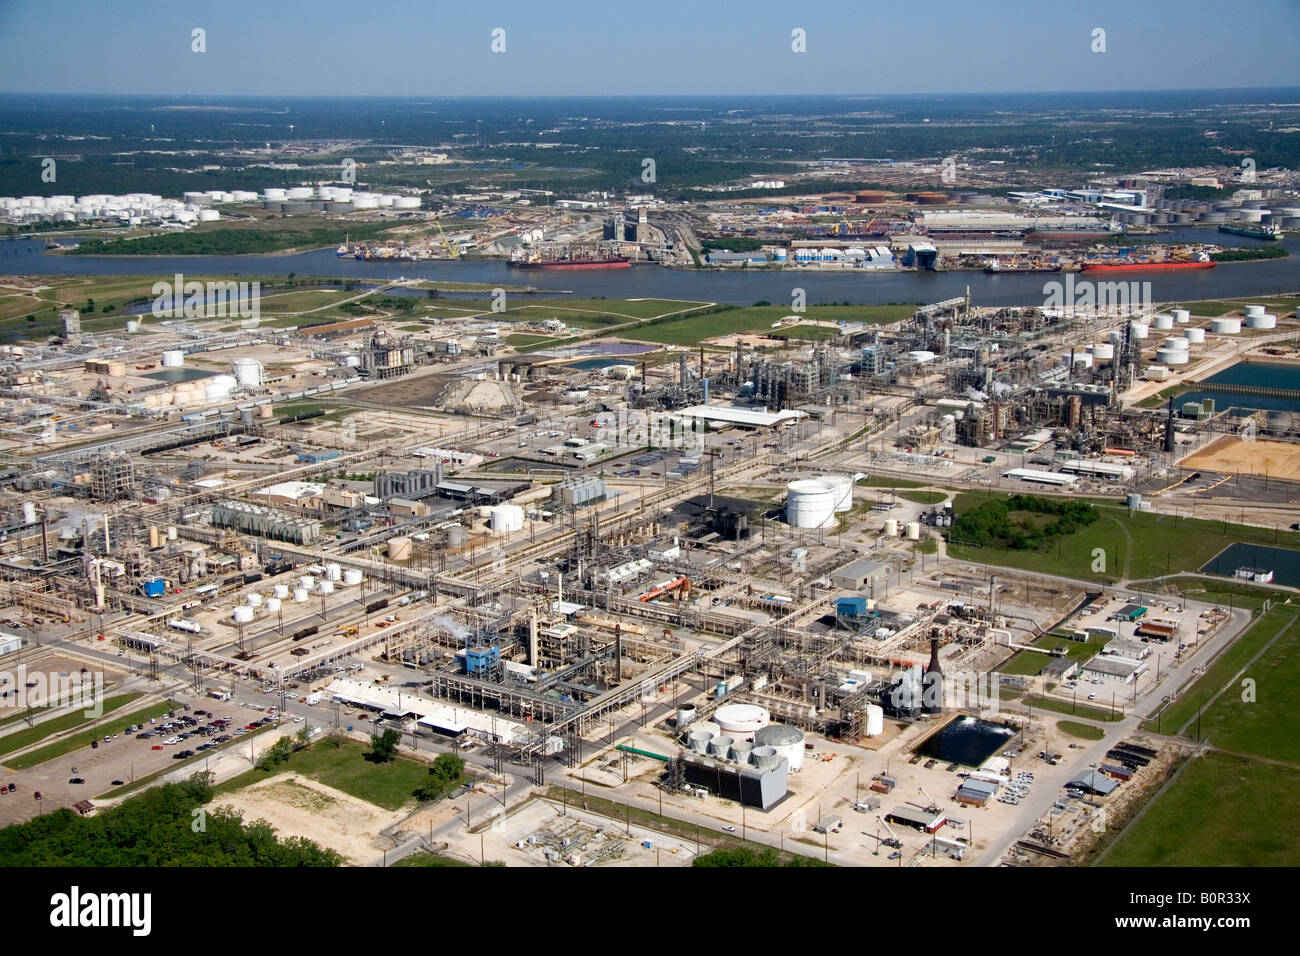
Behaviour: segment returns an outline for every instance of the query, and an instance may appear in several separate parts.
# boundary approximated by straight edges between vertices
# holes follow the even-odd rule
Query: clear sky
[[[543,0],[476,2],[424,0],[0,0],[0,92],[223,95],[446,95],[869,94],[1026,91],[1085,91],[1300,86],[1300,0],[916,0],[900,3],[842,0],[796,3],[785,0]],[[191,30],[206,30],[206,53],[192,52]],[[806,53],[792,52],[792,30],[806,31]],[[493,29],[504,29],[505,53],[491,52]],[[1097,27],[1105,31],[1105,53],[1092,52]]]

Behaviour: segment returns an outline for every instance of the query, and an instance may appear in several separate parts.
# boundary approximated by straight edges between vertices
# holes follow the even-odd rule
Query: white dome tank
[[[1156,359],[1159,364],[1168,366],[1189,364],[1189,352],[1185,349],[1177,349],[1162,347],[1157,350]]]
[[[749,741],[753,739],[755,733],[770,724],[770,713],[766,708],[752,704],[741,703],[724,705],[718,708],[713,716],[723,733],[737,741],[742,740]]]
[[[237,358],[232,363],[232,372],[238,385],[245,388],[259,388],[263,383],[263,365],[255,359],[249,358]]]
[[[1205,342],[1205,329],[1197,327],[1190,327],[1183,331],[1188,344],[1198,344]]]
[[[773,724],[754,733],[756,749],[761,746],[773,747],[779,755],[786,758],[790,772],[801,770],[803,762],[805,737],[802,731],[792,726],[780,724]]]
[[[1241,319],[1237,318],[1223,317],[1211,319],[1211,331],[1218,334],[1238,334],[1241,330]]]
[[[524,513],[521,506],[506,504],[492,508],[489,514],[489,521],[492,532],[500,534],[516,532],[523,528]]]
[[[868,737],[875,737],[883,734],[883,724],[884,712],[881,706],[874,704],[867,705],[867,724],[866,733]]]
[[[343,571],[342,580],[343,584],[349,586],[355,586],[361,584],[364,579],[364,575],[362,571],[355,569],[347,569]]]
[[[1275,314],[1263,313],[1258,315],[1248,315],[1246,319],[1247,328],[1261,330],[1275,329],[1277,325],[1277,318]]]
[[[253,608],[246,606],[236,606],[233,611],[233,620],[237,623],[248,623],[254,621],[254,612]]]
[[[835,511],[837,490],[833,485],[823,479],[801,479],[789,483],[787,487],[786,516],[787,523],[793,528],[808,529],[823,527],[830,522]]]
[[[1106,361],[1113,360],[1115,353],[1115,349],[1113,345],[1109,343],[1100,343],[1092,346],[1092,354],[1094,359],[1098,361]]]
[[[304,603],[308,600],[309,594],[308,590],[300,587],[293,590],[293,601],[296,603]]]

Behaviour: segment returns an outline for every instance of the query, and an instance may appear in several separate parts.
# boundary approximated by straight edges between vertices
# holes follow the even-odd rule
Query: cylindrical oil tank
[[[729,736],[722,735],[713,737],[708,743],[708,751],[710,755],[723,758],[728,758],[731,747],[735,741]]]
[[[1256,315],[1248,316],[1246,320],[1247,328],[1264,330],[1276,328],[1277,323],[1277,319],[1276,315],[1267,313]]]
[[[678,708],[676,718],[676,727],[679,731],[683,730],[687,727],[694,721],[696,713],[696,708],[692,705],[685,705]]]
[[[769,746],[774,748],[779,755],[786,758],[791,771],[797,771],[802,767],[804,750],[804,735],[802,731],[789,725],[773,724],[755,733],[755,746]]]
[[[309,591],[305,588],[300,587],[293,590],[293,601],[296,603],[303,603],[307,601],[309,597]]]
[[[753,743],[748,741],[735,741],[731,747],[730,758],[737,763],[746,764],[750,764],[750,755],[754,748]]]
[[[290,588],[284,584],[277,584],[273,586],[272,592],[275,598],[282,599],[288,598],[290,595]]]
[[[766,708],[754,704],[740,703],[720,706],[714,713],[714,720],[725,734],[735,740],[753,740],[755,732],[771,724],[770,713]]]
[[[1186,339],[1189,344],[1197,344],[1205,342],[1205,329],[1198,327],[1190,327],[1184,330],[1184,334]]]
[[[838,513],[847,512],[853,508],[853,491],[854,483],[852,477],[847,475],[831,475],[824,478],[835,490],[835,496],[834,511]]]
[[[511,533],[521,530],[523,526],[524,513],[522,507],[516,505],[506,504],[492,508],[489,515],[489,521],[492,531],[497,534]]]
[[[342,574],[342,581],[344,585],[351,586],[355,586],[361,584],[364,579],[364,573],[357,569],[345,569]]]
[[[1115,352],[1114,346],[1109,343],[1100,343],[1093,346],[1092,354],[1095,360],[1100,361],[1106,361],[1113,360]]]
[[[464,548],[467,542],[467,530],[462,526],[456,525],[447,529],[446,535],[447,541],[448,548]]]
[[[906,539],[914,541],[918,541],[920,537],[920,523],[916,521],[906,523]]]
[[[327,580],[337,583],[342,579],[342,567],[337,563],[330,563],[325,565],[325,576]]]
[[[176,541],[178,537],[177,527],[173,526],[168,526],[166,536],[168,541]]]
[[[149,548],[156,549],[161,546],[162,535],[156,526],[149,526]],[[27,524],[33,523],[33,521],[28,521],[26,517],[26,510],[24,510],[24,519]]]
[[[335,589],[335,585],[333,581],[327,579],[323,579],[318,582],[317,589],[318,594],[325,595],[334,593]]]
[[[161,363],[164,368],[176,368],[183,367],[185,354],[183,350],[167,350],[162,353]]]
[[[263,596],[257,593],[251,593],[246,596],[245,601],[246,605],[251,608],[259,608],[263,603]]]
[[[313,589],[316,583],[316,579],[310,575],[302,575],[299,579],[298,583],[299,587],[309,590]]]
[[[786,516],[787,523],[794,528],[807,529],[823,527],[831,520],[835,510],[836,490],[834,486],[822,479],[801,479],[789,483],[787,487]]]
[[[1189,340],[1184,336],[1177,336],[1167,338],[1162,342],[1161,347],[1170,349],[1185,350],[1189,347]]]
[[[390,560],[397,561],[401,561],[410,560],[412,553],[412,542],[409,537],[401,536],[389,538],[387,545],[387,555]]]
[[[126,324],[126,333],[131,334],[138,333],[140,328],[140,324],[139,320],[128,320]]]
[[[254,611],[252,607],[244,606],[236,606],[233,612],[233,620],[237,623],[248,623],[254,621]]]
[[[1171,366],[1188,364],[1189,360],[1189,351],[1185,348],[1179,349],[1164,347],[1157,348],[1156,356],[1156,360],[1159,364]]]
[[[776,748],[769,746],[755,746],[750,754],[751,763],[759,770],[770,770],[778,767],[782,759],[782,755],[777,752]]]
[[[883,724],[884,712],[881,706],[874,704],[868,704],[867,709],[867,720],[866,733],[868,737],[876,737],[883,733]]]
[[[204,397],[207,402],[219,402],[228,400],[236,383],[235,379],[231,376],[225,375],[217,375],[207,380],[204,386]]]
[[[884,532],[886,536],[893,537],[897,536],[899,532],[899,523],[897,519],[892,519],[886,519],[884,526]]]
[[[1174,322],[1172,315],[1161,314],[1154,316],[1152,323],[1153,327],[1157,330],[1165,331],[1173,329]]]
[[[1149,335],[1149,325],[1135,321],[1130,323],[1131,336],[1136,339],[1146,339]]]
[[[266,598],[265,605],[266,610],[271,613],[278,613],[282,608],[282,599],[275,596]]]
[[[710,741],[714,738],[714,734],[702,731],[692,731],[688,736],[687,740],[688,746],[692,751],[703,753],[707,752]]]
[[[1211,331],[1218,334],[1238,334],[1241,330],[1241,319],[1228,317],[1220,317],[1211,319]]]
[[[1256,304],[1250,304],[1245,307],[1245,315],[1248,318],[1265,314],[1265,306]]]
[[[1190,320],[1190,314],[1189,310],[1183,309],[1175,309],[1171,312],[1176,324],[1187,324]]]
[[[239,387],[250,388],[260,388],[263,382],[263,366],[258,360],[250,358],[237,358],[231,364],[231,370]]]

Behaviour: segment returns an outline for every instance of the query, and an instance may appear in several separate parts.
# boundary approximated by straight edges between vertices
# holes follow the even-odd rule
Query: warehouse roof
[[[1078,480],[1073,476],[1052,472],[1031,469],[1017,468],[1004,473],[1003,477],[1015,478],[1027,481],[1059,485],[1074,485]]]
[[[748,425],[756,427],[769,427],[788,420],[796,420],[807,417],[805,412],[787,409],[776,412],[761,411],[725,406],[698,405],[682,409],[674,413],[682,416],[741,425]]]

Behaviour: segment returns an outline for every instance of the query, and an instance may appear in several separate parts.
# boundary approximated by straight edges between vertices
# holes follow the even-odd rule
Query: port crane
[[[458,258],[459,254],[451,244],[442,227],[439,220],[435,215],[434,222],[440,234],[445,248],[451,258]]]

